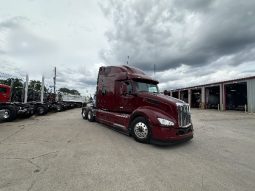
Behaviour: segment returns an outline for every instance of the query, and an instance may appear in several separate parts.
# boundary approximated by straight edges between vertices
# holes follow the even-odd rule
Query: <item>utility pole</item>
[[[129,57],[128,55],[127,60],[127,64],[128,66]]]
[[[53,79],[54,83],[54,94],[56,94],[56,67],[54,67],[54,75]]]
[[[44,76],[42,76],[41,90],[41,103],[45,102],[44,101]]]
[[[27,103],[28,91],[28,86],[29,78],[27,74],[26,76],[25,89],[24,103]]]

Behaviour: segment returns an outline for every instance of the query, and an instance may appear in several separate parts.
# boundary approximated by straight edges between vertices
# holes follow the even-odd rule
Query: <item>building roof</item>
[[[192,89],[208,86],[215,86],[220,84],[233,83],[239,83],[237,82],[253,79],[255,79],[255,76],[251,76],[249,77],[241,78],[229,80],[216,82],[206,84],[202,84],[195,86],[185,87],[183,88],[173,89],[170,91],[176,91],[183,90]]]

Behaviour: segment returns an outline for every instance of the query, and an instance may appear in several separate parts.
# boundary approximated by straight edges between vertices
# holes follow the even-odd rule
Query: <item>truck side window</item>
[[[6,93],[6,91],[7,93],[6,88],[4,88],[0,87],[0,93]]]
[[[132,86],[130,82],[126,81],[125,83],[127,86],[127,93],[130,94],[132,93]]]

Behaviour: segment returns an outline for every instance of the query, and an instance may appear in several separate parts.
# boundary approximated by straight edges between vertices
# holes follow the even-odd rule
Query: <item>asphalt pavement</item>
[[[52,113],[45,116],[34,116],[30,118],[8,123],[0,123],[0,191],[35,191],[39,190],[56,191],[86,191],[107,190],[112,191],[129,190],[154,190],[179,190],[197,190],[222,190],[251,191],[255,190],[255,115],[238,112],[223,112],[204,110],[192,110],[192,116],[194,127],[194,139],[186,143],[173,146],[162,147],[135,142],[133,138],[112,130],[102,124],[92,123],[82,119],[79,108],[59,113]]]

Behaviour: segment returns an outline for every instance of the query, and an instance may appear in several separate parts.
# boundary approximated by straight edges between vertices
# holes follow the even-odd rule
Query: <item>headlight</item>
[[[174,126],[174,122],[161,118],[157,118],[161,125],[166,126]]]

